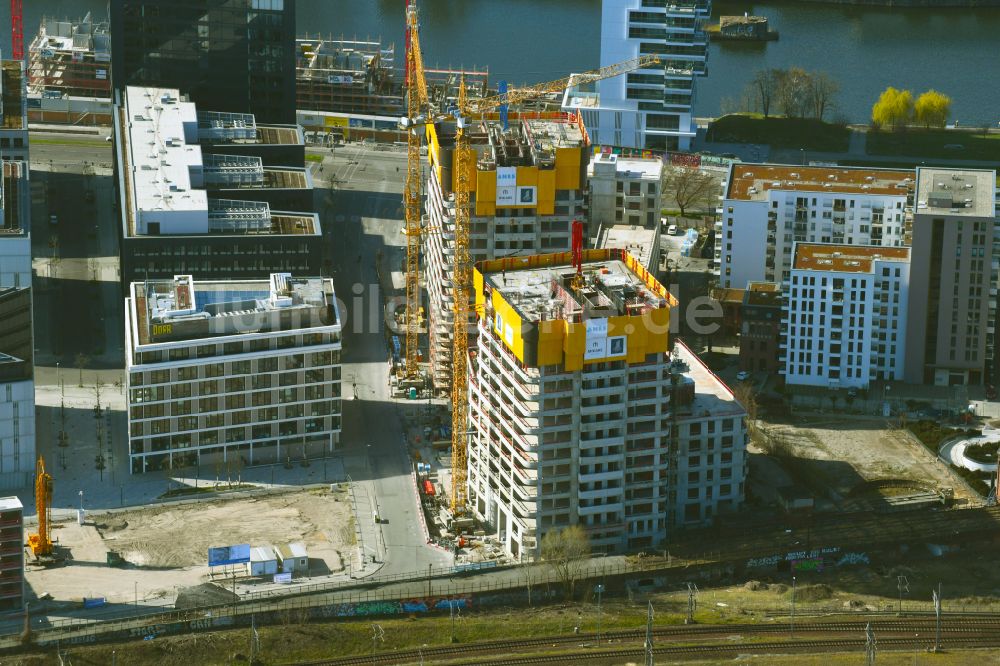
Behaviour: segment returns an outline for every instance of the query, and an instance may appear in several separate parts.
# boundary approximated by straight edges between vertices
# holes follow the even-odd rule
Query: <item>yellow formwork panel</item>
[[[580,179],[581,163],[581,148],[556,148],[556,174],[555,187],[558,189],[571,189],[569,190],[581,189]]]

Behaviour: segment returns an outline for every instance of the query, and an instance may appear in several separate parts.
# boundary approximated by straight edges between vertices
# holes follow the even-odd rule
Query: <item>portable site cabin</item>
[[[251,548],[250,555],[250,561],[247,565],[247,569],[250,576],[262,576],[274,574],[278,572],[278,559],[274,549],[270,546],[260,546]]]
[[[278,554],[281,564],[281,571],[284,573],[308,573],[309,568],[308,555],[304,544],[300,542],[295,542],[283,545],[278,548]]]

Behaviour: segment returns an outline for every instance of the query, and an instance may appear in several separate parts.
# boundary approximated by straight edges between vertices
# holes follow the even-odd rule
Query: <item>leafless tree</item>
[[[761,112],[765,118],[769,117],[770,111],[776,96],[777,96],[782,73],[781,70],[773,69],[764,69],[756,72],[750,86],[755,94]]]
[[[688,208],[707,201],[710,195],[716,192],[719,187],[714,177],[695,168],[676,166],[665,168],[663,177],[662,188],[663,192],[670,192],[680,211],[681,217],[684,217]]]
[[[573,525],[559,530],[553,530],[546,533],[542,539],[541,548],[542,557],[545,562],[552,566],[563,586],[567,599],[574,598],[575,584],[579,576],[581,567],[585,564],[591,552],[588,536],[581,526]]]
[[[786,117],[795,118],[800,118],[804,116],[809,106],[812,75],[801,68],[793,67],[786,70],[778,70],[776,93],[776,101],[781,111]]]
[[[814,72],[810,74],[810,84],[808,90],[808,95],[813,117],[818,120],[822,120],[826,112],[832,108],[833,104],[833,99],[840,89],[840,85],[825,72]]]
[[[750,441],[758,444],[758,434],[757,421],[758,407],[755,393],[751,382],[741,382],[734,388],[734,397],[743,407],[747,414],[747,431]]]

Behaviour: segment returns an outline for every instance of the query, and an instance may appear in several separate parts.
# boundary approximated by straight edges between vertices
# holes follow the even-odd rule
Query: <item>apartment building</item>
[[[178,89],[127,87],[123,103],[115,105],[115,157],[122,230],[121,261],[123,283],[187,273],[237,279],[264,278],[273,272],[321,273],[325,265],[319,216],[312,211],[312,178],[304,166],[304,136],[298,126],[258,124],[252,114],[199,111],[193,103],[181,99]]]
[[[35,467],[36,444],[34,379],[33,370],[33,342],[31,289],[27,287],[15,288],[0,288],[0,488],[19,489],[29,486]]]
[[[585,250],[581,272],[575,271],[570,253],[508,258],[478,263],[474,276],[478,313],[478,348],[470,364],[470,446],[468,460],[468,498],[477,518],[486,523],[512,557],[536,558],[541,541],[547,531],[581,524],[596,551],[615,552],[658,545],[678,526],[700,524],[743,503],[746,461],[744,412],[727,387],[681,344],[668,352],[670,309],[677,301],[632,256],[621,250]]]
[[[910,269],[910,247],[890,248],[828,244],[796,243],[790,279],[783,303],[785,335],[779,358],[786,384],[836,388],[867,389],[873,381],[898,381],[904,378]]]
[[[588,208],[589,224],[588,237],[595,237],[599,229],[615,225],[642,226],[658,230],[662,204],[661,189],[662,159],[623,158],[611,153],[602,153],[595,156],[588,169]]]
[[[906,244],[910,220],[907,210],[915,186],[914,171],[839,167],[814,167],[734,163],[730,168],[716,226],[715,269],[720,287],[743,288],[752,281],[786,282],[791,275],[793,245],[797,242],[898,247]]]
[[[996,383],[995,327],[997,282],[991,279],[999,256],[994,236],[997,218],[996,172],[991,170],[932,168],[922,167],[917,170],[916,201],[913,213],[912,262],[921,269],[912,273],[909,296],[909,325],[906,337],[906,382],[945,386]]]
[[[23,61],[0,59],[0,159],[27,162],[29,158],[28,153],[27,80]]]
[[[130,462],[132,473],[200,465],[233,470],[242,466],[281,463],[330,456],[339,446],[341,403],[341,319],[331,279],[301,278],[278,272],[265,281],[214,280],[196,281],[189,275],[132,283],[126,301],[126,367]]]
[[[586,220],[584,197],[590,149],[589,138],[578,116],[553,113],[511,118],[507,133],[499,121],[485,120],[465,128],[471,149],[470,159],[476,169],[469,180],[473,189],[470,222],[470,258],[473,262],[507,256],[571,250],[572,220]],[[426,188],[427,231],[424,246],[426,284],[429,298],[429,333],[431,370],[435,389],[446,391],[451,387],[453,313],[452,278],[454,271],[454,192],[457,176],[453,169],[455,136],[454,121],[427,126],[429,173]]]
[[[703,28],[711,13],[711,2],[707,0],[604,0],[602,10],[600,63],[602,67],[648,54],[660,55],[660,64],[592,84],[568,88],[563,99],[563,110],[581,113],[595,144],[687,152],[697,131],[692,114],[696,78],[707,73],[708,39]]]
[[[740,312],[739,366],[741,370],[752,372],[766,372],[770,374],[777,374],[781,367],[778,360],[782,323],[782,298],[781,287],[778,283],[758,282],[750,282],[744,292]]]
[[[16,496],[0,497],[0,612],[20,611],[24,606],[24,548],[25,540],[23,530],[23,505]]]
[[[200,107],[214,111],[236,108],[247,110],[265,123],[295,123],[296,40],[295,0],[111,0],[109,10],[111,21],[113,86],[120,98],[128,86],[183,87]]]

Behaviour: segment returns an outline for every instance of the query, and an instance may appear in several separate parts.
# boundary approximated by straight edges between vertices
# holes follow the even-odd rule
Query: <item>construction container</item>
[[[250,555],[250,561],[246,564],[249,576],[261,576],[272,575],[278,572],[278,559],[274,549],[268,545],[251,548]]]
[[[277,550],[281,565],[281,571],[284,573],[308,573],[309,569],[308,555],[305,545],[300,542],[294,542],[280,546]]]

